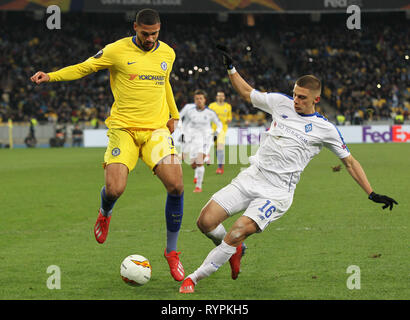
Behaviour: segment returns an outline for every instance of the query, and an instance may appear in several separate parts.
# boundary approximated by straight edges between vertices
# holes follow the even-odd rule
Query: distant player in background
[[[210,104],[209,108],[215,112],[223,125],[222,131],[217,135],[216,144],[216,154],[218,167],[216,171],[217,174],[224,174],[225,152],[225,141],[229,123],[232,121],[232,107],[229,103],[225,102],[225,93],[222,91],[218,91],[216,97],[216,101]],[[214,132],[217,126],[213,125]]]
[[[272,115],[272,122],[269,130],[261,138],[260,146],[255,156],[250,157],[251,166],[244,170],[225,187],[214,194],[202,210],[197,222],[199,229],[217,245],[208,255],[200,267],[186,278],[179,289],[179,293],[193,293],[198,281],[211,275],[229,260],[231,265],[231,278],[236,279],[240,271],[240,264],[244,247],[243,241],[252,234],[263,232],[269,224],[275,221],[285,214],[291,206],[295,189],[301,174],[310,161],[325,147],[331,150],[342,162],[351,176],[365,192],[370,200],[384,204],[383,209],[388,208],[392,209],[397,202],[391,198],[374,192],[360,164],[351,154],[337,128],[325,118],[315,111],[316,104],[320,101],[321,83],[314,75],[301,76],[296,82],[293,89],[293,98],[279,93],[260,92],[251,87],[234,68],[233,61],[225,47],[219,46],[233,87],[245,101],[252,103],[255,107]],[[221,222],[237,213],[244,211],[243,215],[236,220],[228,233]]]
[[[162,182],[167,192],[165,207],[165,215],[167,231],[166,247],[164,251],[173,278],[178,281],[183,281],[184,271],[179,259],[180,252],[176,252],[178,237],[183,215],[183,185],[182,170],[171,135],[179,116],[169,79],[175,57],[174,49],[158,39],[161,24],[158,12],[150,9],[138,11],[134,25],[136,36],[124,38],[107,45],[94,56],[83,62],[51,73],[38,72],[30,79],[36,83],[76,80],[103,69],[109,69],[111,89],[114,97],[110,115],[105,122],[108,128],[109,142],[104,156],[105,184],[101,191],[101,204],[93,233],[98,243],[105,243],[114,205],[125,190],[129,173],[135,168],[139,157]]]
[[[196,90],[194,94],[194,103],[188,104],[184,106],[180,113],[183,135],[184,133],[184,154],[189,154],[191,167],[194,169],[194,182],[196,185],[194,191],[195,193],[202,192],[202,185],[204,177],[205,169],[204,163],[206,158],[209,153],[213,141],[213,135],[212,124],[215,124],[216,128],[216,133],[219,134],[222,129],[222,124],[215,112],[206,107],[206,95],[204,91],[200,90]]]

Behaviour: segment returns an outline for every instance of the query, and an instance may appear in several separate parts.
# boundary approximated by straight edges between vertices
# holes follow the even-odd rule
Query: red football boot
[[[165,249],[164,253],[164,257],[166,258],[170,268],[170,272],[172,276],[176,281],[180,281],[184,280],[185,274],[184,269],[180,261],[179,256],[181,252],[171,251],[171,252],[167,254]]]
[[[94,234],[97,241],[97,242],[101,244],[104,243],[107,237],[108,233],[109,226],[111,218],[111,216],[107,217],[102,214],[100,208],[98,217],[94,227]]]
[[[191,278],[186,278],[183,282],[179,290],[180,293],[194,293],[194,289],[195,285]]]
[[[246,248],[247,248],[243,242],[242,244],[237,247],[236,252],[235,254],[231,256],[230,260],[229,260],[231,268],[231,276],[233,280],[236,280],[237,279],[240,272],[240,269],[241,259],[245,253]]]

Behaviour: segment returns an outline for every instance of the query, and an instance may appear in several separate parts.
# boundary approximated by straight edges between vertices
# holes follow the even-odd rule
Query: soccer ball
[[[130,255],[123,260],[121,264],[120,271],[121,276],[124,282],[132,286],[141,286],[145,284],[150,280],[151,276],[152,268],[149,260],[144,257],[140,255]]]

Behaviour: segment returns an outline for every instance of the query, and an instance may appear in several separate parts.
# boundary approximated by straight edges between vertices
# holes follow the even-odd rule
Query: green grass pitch
[[[193,295],[178,294],[179,284],[171,278],[163,253],[165,246],[165,226],[164,209],[166,194],[161,183],[141,161],[129,177],[127,189],[115,207],[106,244],[100,245],[94,240],[93,229],[100,201],[99,193],[104,181],[102,165],[104,149],[28,149],[0,150],[0,240],[0,299],[45,300],[89,300],[102,299],[125,300],[249,299],[256,300],[309,299],[410,299],[410,242],[409,169],[410,149],[408,144],[373,144],[369,145],[350,145],[351,152],[362,164],[375,191],[395,198],[400,204],[391,211],[381,210],[381,205],[371,202],[343,168],[340,172],[333,172],[330,167],[341,163],[334,155],[325,149],[306,168],[296,189],[293,205],[287,213],[263,232],[247,239],[248,250],[242,261],[242,272],[237,280],[231,280],[229,262],[210,277],[201,281]],[[213,193],[231,181],[245,165],[226,165],[223,177],[215,174],[216,165],[207,166],[202,194],[193,194],[193,170],[184,163],[185,202],[184,217],[179,240],[182,261],[187,275],[195,270],[213,247],[213,243],[197,230],[196,220],[201,209]],[[121,280],[119,273],[121,260],[129,254],[141,254],[149,259],[153,268],[151,281],[143,287],[130,287]],[[47,286],[47,279],[54,274],[46,271],[51,265],[59,266],[61,273],[61,289],[50,290]],[[348,289],[347,282],[351,274],[346,271],[352,265],[360,267],[360,289]],[[224,224],[228,230],[236,218],[232,217]]]

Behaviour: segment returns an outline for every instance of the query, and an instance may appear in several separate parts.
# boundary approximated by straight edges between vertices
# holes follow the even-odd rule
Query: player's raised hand
[[[386,204],[381,208],[385,209],[389,206],[391,211],[392,209],[394,204],[398,205],[398,203],[393,199],[387,196],[378,194],[374,192],[373,192],[369,195],[369,199],[377,203],[382,203]]]
[[[229,70],[233,69],[233,60],[230,54],[230,50],[224,45],[220,44],[216,44],[216,49],[218,49],[222,54],[223,58],[223,62],[228,71]]]
[[[39,71],[30,78],[32,82],[37,83],[35,84],[40,84],[44,82],[48,82],[50,79],[49,75],[48,74],[41,71]]]

